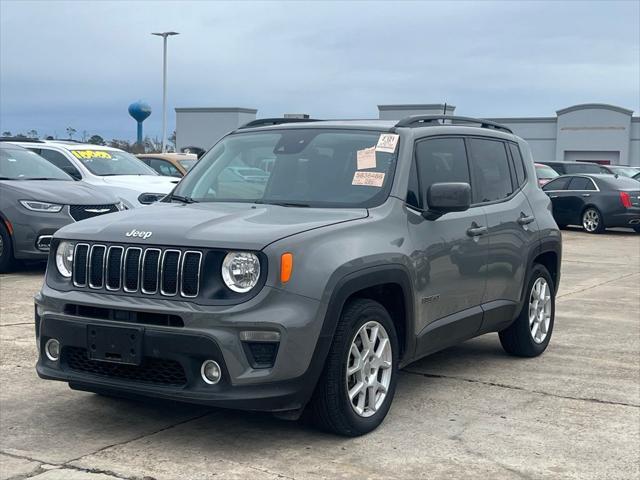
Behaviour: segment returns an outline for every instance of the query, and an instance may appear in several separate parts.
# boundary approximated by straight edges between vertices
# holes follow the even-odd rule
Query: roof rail
[[[17,143],[21,142],[38,143],[44,143],[44,142],[38,139],[23,137],[3,136],[5,137],[0,137],[0,141],[3,141]]]
[[[479,124],[479,128],[484,128],[491,129],[513,133],[511,129],[501,124],[489,120],[460,116],[438,115],[411,115],[400,120],[395,126],[398,127],[408,127],[437,126],[446,125],[450,123],[443,123],[446,121],[450,121],[452,125],[461,124]]]
[[[260,127],[263,126],[276,125],[289,123],[310,122],[321,121],[317,119],[301,118],[265,118],[263,119],[257,119],[249,122],[239,127],[239,129]]]

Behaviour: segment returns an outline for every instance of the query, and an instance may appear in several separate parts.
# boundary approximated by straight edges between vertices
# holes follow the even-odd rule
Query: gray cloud
[[[450,102],[458,106],[458,113],[478,116],[551,115],[558,108],[581,102],[606,102],[640,110],[640,7],[638,2],[301,2],[30,2],[4,1],[0,3],[0,129],[16,132],[36,128],[39,132],[62,135],[67,126],[108,137],[133,138],[136,129],[126,110],[130,101],[146,99],[155,111],[145,124],[147,134],[160,135],[161,114],[161,40],[148,32],[171,29],[182,33],[169,41],[170,120],[175,106],[242,106],[258,108],[261,116],[280,115],[285,112],[306,112],[318,117],[376,117],[378,103]]]

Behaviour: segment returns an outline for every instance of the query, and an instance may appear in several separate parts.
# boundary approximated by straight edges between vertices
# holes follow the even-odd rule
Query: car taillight
[[[620,199],[622,204],[625,208],[629,208],[633,205],[632,204],[629,192],[624,192],[620,192]]]

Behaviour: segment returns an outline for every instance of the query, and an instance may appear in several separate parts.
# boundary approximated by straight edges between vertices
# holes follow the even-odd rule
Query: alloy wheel
[[[548,284],[545,278],[539,277],[535,282],[530,293],[529,306],[529,322],[530,332],[534,342],[540,344],[546,339],[549,329],[551,317],[551,309],[552,305],[551,298],[551,292]]]
[[[597,230],[599,226],[600,220],[599,214],[596,210],[592,209],[588,209],[583,216],[583,226],[585,230],[589,232],[593,232]]]
[[[349,403],[356,414],[362,417],[369,417],[375,414],[382,405],[387,395],[391,381],[392,373],[392,348],[388,333],[382,325],[376,321],[369,321],[362,326],[354,336],[347,356],[346,379],[347,392]]]

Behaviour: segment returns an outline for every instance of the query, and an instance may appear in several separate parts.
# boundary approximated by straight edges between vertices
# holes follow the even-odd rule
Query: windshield
[[[19,180],[45,179],[49,180],[73,180],[70,176],[32,151],[16,148],[12,148],[0,147],[0,179]]]
[[[369,207],[381,204],[388,196],[396,161],[396,154],[374,150],[381,133],[372,131],[316,129],[287,129],[235,134],[226,137],[207,153],[176,187],[175,194],[199,202],[249,202],[283,204],[293,206],[339,207]]]
[[[181,159],[183,160],[178,160],[179,164],[187,170],[188,170],[194,166],[197,161],[198,160],[185,159]]]
[[[631,167],[608,167],[616,174],[621,175],[627,177],[632,177],[640,172],[637,168]]]
[[[554,170],[552,168],[545,165],[536,165],[536,170],[538,178],[554,178],[558,176],[560,175]]]
[[[601,169],[600,169],[599,165],[595,164],[583,163],[585,164],[577,163],[573,164],[569,163],[565,163],[565,170],[567,174],[584,173],[601,173]]]
[[[81,161],[88,170],[95,175],[101,176],[124,175],[157,175],[157,172],[147,166],[140,160],[128,153],[122,151],[106,150],[94,150],[81,149],[77,150],[71,150],[72,154]]]

